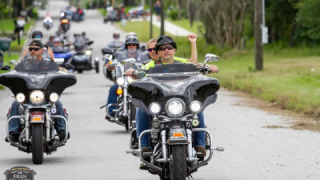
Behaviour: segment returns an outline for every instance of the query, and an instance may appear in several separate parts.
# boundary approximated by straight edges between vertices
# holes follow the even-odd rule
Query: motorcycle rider
[[[44,45],[43,48],[44,52],[43,50],[43,58],[48,58],[52,60],[54,60],[54,55],[52,49],[46,45]],[[43,33],[40,31],[37,30],[32,33],[32,39],[34,40],[38,40],[42,42],[43,37]],[[27,53],[29,53],[28,49],[25,49],[24,53],[23,53],[22,57],[28,56],[29,54]]]
[[[114,40],[106,45],[108,46],[106,47],[110,48],[114,48],[119,49],[117,48],[125,49],[125,43],[121,41],[120,40],[120,33],[115,33],[117,32],[113,33],[113,38]]]
[[[155,52],[156,51],[160,59],[153,61],[155,60],[149,62],[143,67],[147,70],[154,67],[158,65],[170,64],[175,63],[187,63],[187,59],[179,58],[174,56],[177,49],[177,46],[174,40],[169,36],[161,36],[157,41],[155,48]],[[145,130],[150,129],[150,122],[153,118],[150,116],[140,108],[137,108],[136,113],[137,137]],[[195,144],[195,150],[200,153],[202,153],[198,155],[199,159],[203,159],[206,155],[205,144],[205,136],[204,132],[194,132]],[[141,139],[142,152],[150,152],[149,134],[145,134]],[[203,113],[199,113],[198,115],[199,123],[200,121],[198,128],[205,128]],[[207,66],[211,69],[211,72],[219,72],[218,66],[212,65]],[[129,76],[132,76],[134,69],[128,69],[125,74]],[[141,164],[139,169],[144,169],[147,167],[143,164]],[[197,62],[197,59],[194,60]]]
[[[142,53],[141,58],[143,60],[147,59],[158,60],[159,57],[156,51],[155,52],[155,47],[157,43],[157,39],[155,38],[151,39],[147,42],[147,51]],[[192,33],[188,35],[188,39],[191,45],[191,56],[189,60],[188,58],[188,62],[195,64],[197,64],[197,51],[196,44],[197,36],[194,34]]]
[[[28,49],[30,54],[29,58],[23,59],[23,61],[26,60],[33,60],[40,61],[49,60],[43,58],[43,45],[41,41],[37,40],[33,40],[29,45]],[[16,119],[11,120],[9,124],[9,137],[13,142],[17,142],[19,141],[20,131],[20,123],[19,118],[14,118]],[[59,135],[60,140],[64,139],[66,135],[66,125],[64,120],[59,118],[55,118],[56,120],[55,124],[55,128]],[[19,108],[20,104],[15,100],[12,104],[10,114],[9,116],[16,116],[20,114],[19,112]],[[63,109],[62,103],[58,100],[55,105],[56,105],[56,115],[60,115],[66,117],[66,116]],[[68,132],[68,137],[69,139],[70,135]],[[6,140],[8,142],[7,137]]]
[[[125,42],[125,46],[126,50],[125,51],[121,53],[120,51],[118,55],[117,56],[118,62],[122,62],[121,61],[129,58],[133,58],[136,59],[137,62],[141,62],[142,64],[140,56],[141,52],[138,50],[139,46],[139,41],[137,37],[135,36],[128,36]],[[110,89],[109,92],[108,96],[107,105],[116,103],[117,101],[117,96],[116,92],[118,88],[118,84],[115,83]],[[113,106],[112,106],[108,108],[109,115],[114,116],[114,112],[112,111],[116,108]],[[110,71],[114,69],[115,68],[110,68],[110,64],[106,64],[107,70]],[[106,116],[106,119],[108,119],[111,117]]]

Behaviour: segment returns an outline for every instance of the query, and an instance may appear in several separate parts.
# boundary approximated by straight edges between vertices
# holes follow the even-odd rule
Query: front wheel
[[[131,130],[135,128],[136,128],[136,123],[132,122],[135,121],[136,111],[136,109],[132,103],[130,103],[129,106],[130,113],[129,114],[130,127],[128,128]]]
[[[99,62],[97,61],[95,61],[95,69],[96,73],[99,73]]]
[[[185,180],[187,176],[187,161],[186,146],[184,145],[175,145],[171,146],[172,150],[172,154],[170,160],[170,166],[171,180]]]
[[[43,124],[32,124],[32,159],[34,164],[42,164],[43,162],[43,152],[44,148],[43,139]]]

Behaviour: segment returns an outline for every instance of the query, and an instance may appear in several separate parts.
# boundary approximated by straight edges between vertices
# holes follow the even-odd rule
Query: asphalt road
[[[214,138],[214,144],[225,148],[225,152],[215,152],[213,158],[208,165],[200,169],[192,175],[194,179],[201,180],[224,179],[222,180],[275,179],[287,180],[296,179],[320,179],[320,133],[308,131],[299,131],[288,128],[295,120],[285,116],[281,116],[259,110],[253,105],[249,106],[244,103],[247,99],[235,96],[232,92],[221,90],[218,94],[218,99],[216,103],[208,107],[205,112],[205,121]],[[106,103],[109,87],[113,84],[105,78],[101,72],[97,74],[92,70],[77,75],[78,81],[76,85],[66,90],[61,97],[63,104],[68,108],[71,137],[66,146],[59,148],[57,152],[44,156],[44,161],[42,165],[33,165],[31,155],[17,150],[4,141],[6,125],[6,113],[13,100],[9,91],[0,91],[0,173],[15,166],[27,166],[36,172],[35,180],[64,180],[77,179],[81,180],[90,179],[94,180],[103,179],[114,180],[118,179],[129,180],[154,180],[159,178],[144,171],[139,170],[139,159],[125,152],[129,145],[129,136],[124,127],[104,121],[105,111],[98,108]],[[121,32],[109,24],[103,24],[102,17],[97,11],[86,11],[86,21],[78,23],[72,22],[70,31],[66,34],[72,37],[74,33],[85,31],[90,39],[94,40],[93,49],[93,56],[101,58],[101,48],[112,40],[112,32]],[[42,21],[38,21],[34,28],[41,30],[45,33],[45,39],[56,31],[58,21],[55,19],[54,26],[49,32],[42,28]],[[63,1],[52,1],[50,5],[50,14],[57,13],[60,8],[66,7]],[[270,126],[281,126],[284,128],[266,128]],[[121,33],[123,39],[126,34]]]

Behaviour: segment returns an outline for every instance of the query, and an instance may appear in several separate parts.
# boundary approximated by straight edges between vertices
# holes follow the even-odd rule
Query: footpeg
[[[224,151],[224,148],[222,147],[217,147],[213,148],[213,150],[220,151],[220,152]]]

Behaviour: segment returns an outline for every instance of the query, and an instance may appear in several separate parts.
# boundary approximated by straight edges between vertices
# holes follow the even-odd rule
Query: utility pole
[[[255,39],[255,69],[259,71],[263,70],[263,53],[262,34],[262,18],[262,0],[255,0],[255,27],[254,31]]]
[[[152,18],[153,18],[152,14],[153,4],[153,0],[148,1],[150,2],[150,39],[154,38],[153,37],[153,28],[152,24],[153,20]]]
[[[164,0],[160,0],[160,10],[161,22],[160,35],[164,35],[164,28],[165,30],[164,25]]]

